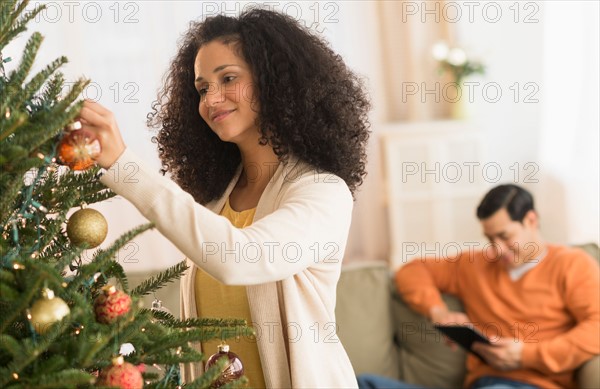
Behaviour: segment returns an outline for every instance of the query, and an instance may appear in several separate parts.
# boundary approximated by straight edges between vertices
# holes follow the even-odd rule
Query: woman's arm
[[[280,208],[244,229],[235,228],[227,219],[196,203],[192,196],[170,180],[150,170],[129,150],[125,150],[119,158],[101,179],[104,184],[133,203],[142,214],[156,225],[157,229],[195,263],[221,282],[232,285],[250,285],[282,280],[318,263],[338,264],[342,260],[350,225],[353,202],[351,194],[344,181],[339,178],[332,180],[330,175],[309,172],[291,183],[283,195]]]

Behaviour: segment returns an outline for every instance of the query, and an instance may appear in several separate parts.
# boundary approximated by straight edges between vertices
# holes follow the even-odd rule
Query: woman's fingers
[[[98,103],[89,100],[85,100],[79,116],[83,130],[91,131],[99,142],[101,147],[101,152],[94,158],[98,165],[104,168],[109,168],[115,162],[125,149],[125,145],[115,118],[112,112]]]
[[[89,107],[84,105],[84,106],[80,112],[80,117],[82,120],[82,124],[86,124],[92,126],[99,126],[103,124],[106,120],[105,118],[95,111]]]
[[[100,104],[92,100],[85,100],[84,103],[84,107],[86,107],[102,116],[108,116],[112,115],[112,112]]]

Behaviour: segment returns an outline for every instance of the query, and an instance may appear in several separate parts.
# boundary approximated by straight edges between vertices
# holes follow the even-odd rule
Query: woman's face
[[[254,141],[261,136],[257,127],[258,111],[252,75],[248,64],[234,52],[234,44],[226,44],[215,40],[201,46],[196,56],[194,67],[195,75],[195,86],[200,96],[199,112],[201,117],[218,136],[223,141],[239,144],[245,141]]]

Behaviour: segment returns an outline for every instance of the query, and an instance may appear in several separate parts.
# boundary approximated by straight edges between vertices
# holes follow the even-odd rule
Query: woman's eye
[[[233,76],[225,76],[224,78],[224,82],[229,82],[235,79],[237,77]]]
[[[205,88],[201,88],[199,89],[198,90],[198,94],[202,97],[207,93],[207,89]]]

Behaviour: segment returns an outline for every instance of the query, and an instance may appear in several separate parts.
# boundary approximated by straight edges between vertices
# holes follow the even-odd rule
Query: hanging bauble
[[[135,347],[130,343],[125,343],[120,346],[119,354],[125,356],[127,356],[135,352]]]
[[[36,332],[43,335],[50,329],[51,325],[59,321],[71,312],[67,304],[60,298],[55,296],[53,291],[45,287],[42,291],[42,298],[36,301],[30,309],[29,312],[29,319]]]
[[[122,356],[120,356],[113,359],[111,367],[102,370],[100,374],[97,383],[98,386],[107,386],[118,387],[122,389],[142,389],[144,384],[142,375],[139,369],[131,363],[125,362]]]
[[[243,365],[239,357],[234,353],[229,350],[229,346],[226,344],[222,344],[218,346],[218,352],[209,357],[205,365],[205,370],[207,370],[214,365],[215,365],[218,360],[223,357],[227,357],[228,361],[218,379],[212,384],[211,388],[218,388],[226,384],[236,380],[242,377],[244,373]]]
[[[94,158],[101,153],[101,147],[93,132],[82,128],[81,123],[77,121],[67,127],[58,147],[58,152],[60,160],[63,164],[68,166],[73,170],[86,170],[95,165]]]
[[[155,298],[152,303],[151,310],[156,311],[163,312],[172,315],[171,311],[162,305],[162,301],[157,298]]]
[[[86,208],[77,211],[71,215],[67,223],[67,233],[72,245],[77,246],[84,244],[88,244],[88,248],[94,248],[101,244],[107,236],[108,228],[107,221],[101,213],[93,209]]]
[[[111,324],[119,317],[129,312],[131,305],[131,298],[125,293],[116,289],[114,286],[107,286],[103,288],[103,292],[94,300],[94,308],[97,322],[107,324]]]

